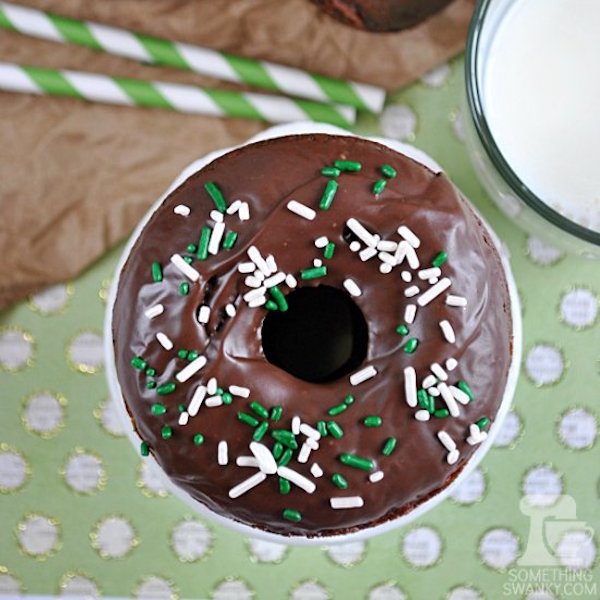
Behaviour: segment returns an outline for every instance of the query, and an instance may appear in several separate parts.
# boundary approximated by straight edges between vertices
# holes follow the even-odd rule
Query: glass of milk
[[[466,101],[471,118],[466,118],[467,143],[473,164],[484,186],[503,211],[525,230],[577,254],[600,259],[600,0],[479,0],[469,32],[466,56]]]

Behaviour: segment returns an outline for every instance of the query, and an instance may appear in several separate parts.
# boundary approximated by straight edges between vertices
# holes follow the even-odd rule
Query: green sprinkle
[[[287,479],[280,477],[279,480],[279,489],[281,494],[286,495],[290,493],[291,489],[291,485],[289,481]]]
[[[331,416],[335,416],[347,410],[348,406],[344,403],[333,407],[328,410],[328,414]]]
[[[168,382],[164,384],[163,384],[157,388],[156,392],[160,395],[167,395],[171,393],[175,390],[176,386],[177,385],[173,382]]]
[[[293,453],[292,449],[288,447],[283,453],[277,462],[278,466],[286,466],[290,461],[292,457]]]
[[[337,177],[341,174],[341,170],[339,168],[335,167],[326,167],[322,169],[320,173],[325,176],[332,177]]]
[[[252,410],[261,417],[265,419],[269,418],[269,411],[258,402],[254,401],[249,404],[249,405]]]
[[[200,260],[206,260],[208,255],[208,247],[211,235],[211,228],[207,226],[204,226],[201,231],[198,247],[197,254],[197,258]]]
[[[147,363],[142,357],[136,356],[131,361],[132,366],[138,370],[142,370],[146,369],[147,365]]]
[[[268,422],[264,421],[256,428],[253,434],[253,440],[258,442],[261,441],[267,431],[269,427],[269,426]]]
[[[199,357],[199,352],[195,350],[191,350],[193,351],[189,351],[187,357],[188,361],[192,362],[194,360]]]
[[[160,403],[156,403],[152,405],[151,409],[151,413],[154,415],[162,415],[166,413],[167,411],[166,407],[162,404]]]
[[[481,430],[485,429],[490,422],[490,420],[488,417],[484,416],[485,417],[480,418],[476,423],[479,429]]]
[[[348,488],[348,483],[346,479],[340,474],[338,473],[334,473],[331,478],[333,483],[340,489],[344,490]]]
[[[186,408],[183,404],[179,404],[178,406],[178,410],[181,414],[182,413],[186,410]]]
[[[218,211],[224,214],[227,208],[227,204],[221,191],[217,185],[214,182],[210,181],[204,184],[204,188],[212,199]]]
[[[288,309],[288,304],[286,298],[277,285],[276,285],[269,288],[269,292],[277,304],[279,309],[282,312],[286,312]]]
[[[301,521],[302,517],[300,512],[292,509],[285,509],[283,512],[283,517],[288,520],[293,522],[297,522]]]
[[[146,441],[142,441],[140,445],[140,454],[145,457],[149,455],[149,453],[150,449],[148,444]]]
[[[433,397],[428,394],[425,390],[419,389],[417,392],[417,396],[418,402],[421,407],[425,409],[431,414],[433,414],[435,410],[435,401]]]
[[[397,171],[391,166],[387,164],[383,164],[380,169],[382,173],[385,177],[392,178],[393,178],[397,176]]]
[[[292,432],[285,430],[274,430],[271,434],[275,440],[280,442],[289,449],[296,450],[298,447],[294,434]]]
[[[333,257],[335,250],[335,243],[333,242],[329,242],[326,246],[324,250],[324,258],[326,259],[330,259]]]
[[[330,179],[327,184],[324,191],[319,204],[320,209],[324,210],[328,210],[333,202],[338,188],[338,184],[336,180]]]
[[[327,274],[327,266],[322,266],[320,267],[316,267],[303,270],[299,273],[302,280],[310,280],[322,277]]]
[[[189,283],[187,282],[182,282],[179,287],[180,294],[186,296],[184,295],[188,295],[189,291]]]
[[[202,445],[204,442],[204,437],[202,434],[198,433],[199,434],[194,435],[193,439],[193,443],[198,446]]]
[[[351,395],[347,395],[344,399],[344,403],[349,406],[349,405],[353,404],[355,400],[353,396]]]
[[[276,311],[278,310],[278,306],[277,303],[270,299],[266,301],[265,305],[264,305],[267,310]]]
[[[224,240],[222,245],[225,250],[231,250],[235,244],[237,239],[238,235],[235,231],[229,231]]]
[[[385,179],[379,179],[373,186],[372,190],[375,195],[379,195],[385,189],[387,182]]]
[[[161,431],[161,435],[163,439],[170,439],[172,436],[172,429],[170,426],[166,425],[162,427]]]
[[[195,244],[190,243],[186,248],[187,252],[194,253],[197,251],[197,248]]]
[[[382,423],[382,418],[379,416],[369,416],[364,419],[363,424],[367,427],[379,427]]]
[[[331,435],[336,439],[340,439],[344,435],[343,430],[335,421],[328,421],[326,424],[328,430]]]
[[[371,460],[351,454],[344,453],[339,456],[339,460],[345,465],[364,470],[371,470],[375,467],[375,463]]]
[[[154,262],[153,261],[151,271],[152,269],[152,277],[154,282],[161,282],[163,278],[162,268],[159,262]]]
[[[360,162],[345,160],[334,160],[334,166],[342,171],[353,172],[357,172],[361,170],[362,166]]]
[[[397,439],[394,437],[389,437],[383,445],[382,452],[385,456],[389,456],[393,452],[395,448],[397,443]]]
[[[449,410],[446,408],[440,408],[442,409],[438,409],[433,412],[434,417],[439,418],[445,418],[449,416],[450,414]]]
[[[259,423],[257,419],[250,415],[246,413],[242,412],[238,412],[237,415],[238,420],[249,425],[253,427],[257,427]]]
[[[271,409],[270,419],[274,421],[278,421],[281,417],[283,410],[281,406],[276,406]]]
[[[184,260],[187,264],[191,264],[193,260],[194,259],[190,256],[186,256],[185,255]]]
[[[419,343],[417,338],[410,338],[406,343],[404,347],[404,351],[408,354],[412,354],[416,349]]]
[[[180,359],[186,359],[188,356],[188,351],[184,349],[180,349],[177,354]]]
[[[397,326],[396,331],[398,334],[404,336],[408,334],[409,332],[409,330],[407,326],[403,324],[401,324]]]
[[[475,397],[472,391],[466,382],[462,381],[459,381],[456,386],[468,396],[470,401],[474,401]]]
[[[433,259],[432,264],[435,267],[441,267],[446,261],[448,257],[447,253],[444,251],[442,251]]]
[[[275,442],[272,452],[273,456],[276,460],[280,458],[283,452],[283,445],[279,442]]]
[[[156,382],[152,380],[151,380],[146,383],[147,390],[148,389],[154,389],[156,386]]]
[[[156,370],[153,368],[147,368],[146,371],[145,370],[147,376],[152,377],[156,374]]]
[[[224,392],[222,396],[223,404],[228,405],[230,405],[231,404],[233,400],[233,396],[228,392]]]
[[[321,435],[322,437],[326,437],[328,434],[326,425],[325,421],[321,420],[317,422],[317,429]]]

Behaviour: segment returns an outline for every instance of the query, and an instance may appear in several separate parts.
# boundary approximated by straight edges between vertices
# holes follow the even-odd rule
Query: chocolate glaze
[[[511,354],[511,322],[508,290],[501,262],[487,231],[447,178],[384,146],[358,138],[317,134],[285,137],[257,143],[233,151],[207,165],[167,197],[140,234],[121,273],[112,321],[118,379],[133,423],[170,479],[215,512],[247,524],[281,534],[330,535],[363,528],[401,515],[444,488],[458,474],[476,449],[465,442],[469,425],[485,415],[493,420],[503,396]],[[248,307],[241,297],[248,290],[237,268],[252,243],[265,255],[273,253],[281,270],[297,274],[323,255],[313,241],[323,234],[336,243],[335,256],[325,263],[329,271],[323,279],[298,282],[302,286],[330,285],[342,289],[343,280],[351,276],[363,290],[356,301],[369,326],[369,346],[363,366],[375,365],[378,376],[352,387],[347,376],[323,385],[301,381],[267,362],[261,349],[261,324],[267,310]],[[357,401],[335,419],[344,430],[343,438],[324,437],[306,465],[293,460],[289,466],[315,481],[318,489],[311,495],[292,485],[291,494],[281,496],[276,475],[237,499],[229,499],[227,490],[253,474],[255,469],[236,467],[235,457],[248,454],[253,429],[235,418],[238,411],[248,411],[249,400],[258,400],[266,407],[283,406],[283,418],[275,427],[288,428],[294,414],[313,426],[320,419],[328,420],[327,410],[351,393]],[[419,311],[409,333],[421,341],[414,355],[401,350],[406,339],[395,333],[407,303],[399,268],[386,275],[379,273],[377,257],[363,263],[344,240],[344,223],[352,216],[383,239],[398,240],[397,227],[404,223],[422,239],[418,253],[422,266],[428,266],[441,249],[449,253],[442,272],[453,281],[449,292],[467,297],[467,309],[448,307],[441,296]],[[168,261],[172,253],[184,253],[189,242],[196,243],[214,205],[202,186],[209,180],[218,184],[229,203],[237,198],[250,203],[251,220],[241,223],[236,216],[227,216],[225,222],[240,235],[234,249],[192,264],[202,275],[185,297],[177,289],[186,278]],[[420,384],[431,364],[454,356],[459,362],[449,381],[467,380],[477,400],[461,408],[460,417],[417,422],[404,397],[404,367],[414,365]],[[251,399],[235,398],[230,406],[202,409],[185,427],[178,427],[178,404],[187,406],[197,385],[214,375],[225,389],[232,384],[250,387]],[[166,397],[146,388],[147,375],[131,367],[131,358],[140,355],[157,371],[157,382],[175,381],[175,373],[188,363],[175,355],[180,348],[197,350],[208,358],[207,367]],[[343,173],[339,178],[339,191],[329,211],[317,209],[327,178],[319,171],[341,157],[362,162],[361,173]],[[369,483],[368,473],[341,464],[338,457],[344,451],[373,459],[386,476],[380,483]],[[443,429],[453,437],[461,454],[458,463],[450,467],[436,433]],[[365,507],[334,511],[329,504],[330,496],[362,495]],[[399,172],[376,200],[371,190],[385,162]],[[291,198],[318,210],[314,221],[305,220],[285,208]],[[456,333],[456,345],[445,343],[438,322],[448,318]],[[196,309],[205,302],[213,308],[207,330],[196,321]],[[217,465],[217,443],[224,439],[229,443],[229,466]],[[176,343],[171,353],[164,350],[154,338],[162,330]],[[163,314],[149,321],[143,311],[158,302],[166,307]],[[350,486],[343,492],[330,482],[334,471],[343,474]],[[294,524],[281,517],[285,508],[300,510],[303,520]],[[390,435],[399,441],[390,457],[382,456],[381,447]],[[368,415],[382,415],[383,426],[368,429],[361,422]],[[163,264],[163,282],[152,283],[151,262]],[[169,408],[164,416],[151,415],[150,406],[159,400]],[[315,480],[308,469],[314,460],[323,468],[324,476]],[[188,218],[172,212],[179,203],[192,208]],[[164,424],[173,426],[173,438],[163,441],[160,431]],[[223,307],[231,301],[238,307],[234,318],[226,317]],[[196,433],[203,433],[206,443],[196,447],[191,440]],[[267,433],[263,441],[270,446],[274,442]]]

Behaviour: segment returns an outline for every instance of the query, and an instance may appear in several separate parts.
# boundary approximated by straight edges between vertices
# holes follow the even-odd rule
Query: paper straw
[[[192,45],[169,41],[91,22],[72,19],[6,2],[0,2],[0,27],[13,30],[28,35],[53,41],[73,43],[143,62],[182,69],[228,81],[247,84],[321,102],[330,102],[344,104],[377,113],[381,111],[385,98],[385,90],[371,85],[344,81],[315,74],[310,74],[298,69],[268,62],[234,56],[230,54]]]
[[[58,70],[0,62],[0,90],[45,95],[64,96],[114,104],[168,109],[180,112],[264,120],[274,123],[290,122],[309,119],[348,127],[353,123],[356,111],[352,107],[331,105],[305,100],[294,100],[279,96],[218,90],[158,81],[148,81],[69,70]]]

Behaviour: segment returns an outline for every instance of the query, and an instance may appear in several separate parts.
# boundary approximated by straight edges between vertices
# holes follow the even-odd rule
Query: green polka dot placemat
[[[133,450],[109,401],[103,370],[102,326],[107,288],[122,247],[114,249],[76,280],[44,291],[0,314],[0,353],[2,404],[0,423],[0,594],[42,594],[239,599],[254,597],[317,600],[333,597],[384,600],[449,598],[455,600],[510,597],[537,600],[571,597],[600,598],[600,575],[598,567],[599,493],[598,395],[600,349],[597,264],[565,256],[558,250],[515,229],[489,201],[475,177],[466,154],[460,108],[463,63],[460,59],[436,69],[414,85],[391,95],[381,116],[363,115],[355,131],[410,141],[433,156],[484,214],[508,246],[524,308],[524,358],[515,403],[492,450],[480,466],[448,500],[410,526],[368,541],[321,548],[293,548],[246,538],[194,516],[186,506],[162,489],[161,480]]]

